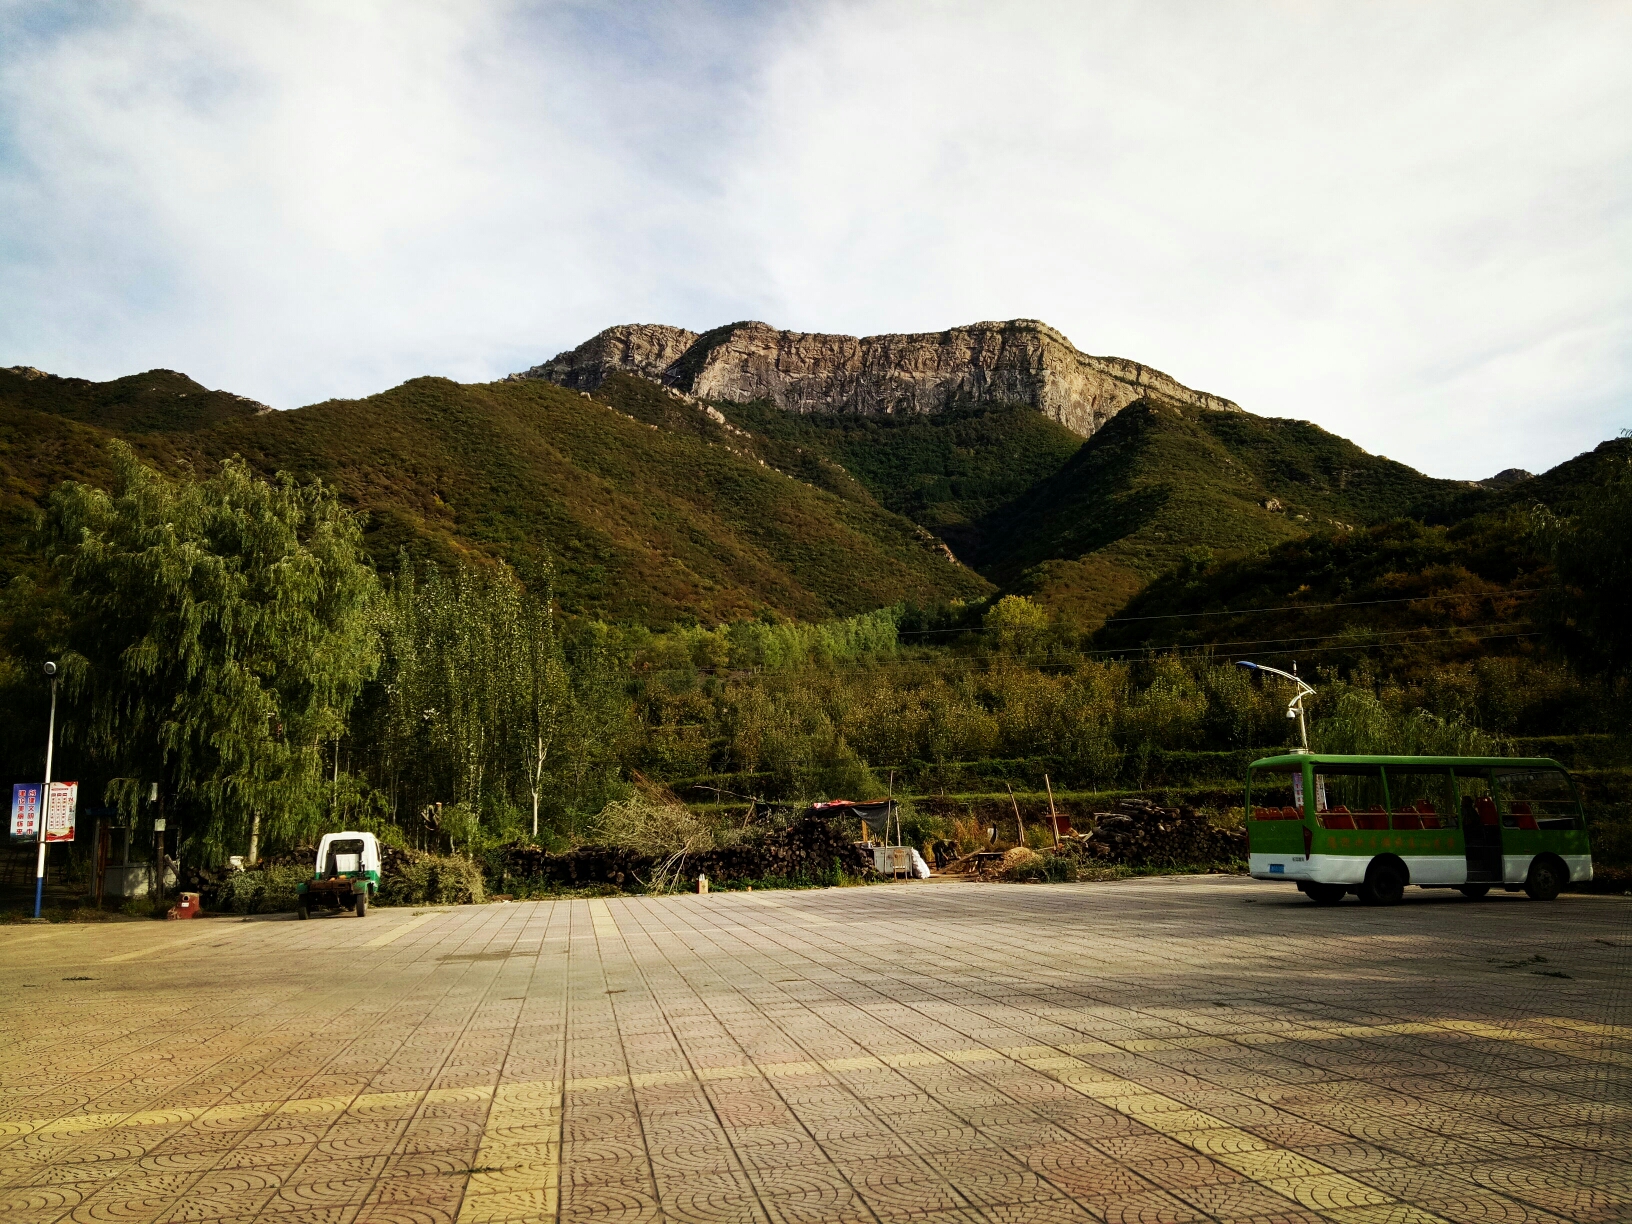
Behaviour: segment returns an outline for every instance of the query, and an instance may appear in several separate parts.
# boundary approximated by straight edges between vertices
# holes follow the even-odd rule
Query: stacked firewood
[[[646,886],[661,874],[676,882],[703,874],[717,882],[782,878],[825,879],[837,871],[852,877],[872,874],[872,856],[854,844],[842,827],[812,812],[787,827],[732,845],[661,860],[620,846],[588,845],[554,855],[532,845],[513,845],[506,850],[505,873],[511,877],[571,886],[610,884],[620,887]]]
[[[1247,840],[1244,831],[1217,827],[1192,807],[1167,808],[1147,800],[1134,798],[1118,801],[1113,811],[1092,813],[1093,827],[1081,840],[1081,848],[1088,856],[1111,863],[1143,866],[1178,865],[1200,865],[1229,862],[1246,858]]]

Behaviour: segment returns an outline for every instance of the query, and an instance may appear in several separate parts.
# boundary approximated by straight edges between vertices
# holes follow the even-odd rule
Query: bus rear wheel
[[[1458,891],[1466,898],[1470,900],[1480,900],[1486,897],[1490,890],[1490,885],[1467,885],[1459,887]]]
[[[1380,860],[1371,864],[1366,874],[1365,880],[1358,890],[1359,899],[1364,904],[1381,906],[1398,904],[1402,900],[1407,879],[1400,867],[1386,860]]]
[[[1532,900],[1543,901],[1551,901],[1557,898],[1567,879],[1561,870],[1561,865],[1550,858],[1538,857],[1531,865],[1524,888],[1525,892]]]
[[[1348,891],[1341,885],[1317,883],[1309,883],[1303,887],[1304,895],[1316,905],[1327,906],[1334,905],[1342,902]]]

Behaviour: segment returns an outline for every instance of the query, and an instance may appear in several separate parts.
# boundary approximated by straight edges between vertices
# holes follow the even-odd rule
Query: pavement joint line
[[[365,942],[362,946],[366,948],[376,948],[386,946],[407,933],[441,916],[440,911],[421,915],[397,926]]]
[[[0,949],[7,950],[15,947],[60,935],[78,932],[82,933],[92,929],[93,923],[64,923],[51,929],[0,940]]]
[[[216,938],[225,933],[219,928],[214,929],[181,939],[167,940],[148,947],[104,958],[99,963],[106,964],[130,961],[145,956],[167,951],[212,938]]]

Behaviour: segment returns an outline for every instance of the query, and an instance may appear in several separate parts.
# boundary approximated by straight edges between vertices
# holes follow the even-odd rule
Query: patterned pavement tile
[[[278,918],[184,930],[138,924],[0,932],[0,1021],[19,1036],[0,1054],[0,1224],[517,1224],[585,1220],[849,1224],[1099,1221],[1108,1224],[1616,1224],[1632,1218],[1632,962],[1612,949],[1631,945],[1632,911],[1620,898],[1570,896],[1544,907],[1507,894],[1476,907],[1427,893],[1389,911],[1317,910],[1284,890],[1236,878],[1190,878],[1037,888],[935,882],[864,889],[550,902],[370,914],[295,925]],[[1522,949],[1572,974],[1559,984],[1496,974],[1489,965]],[[371,983],[366,1000],[350,993],[359,972]],[[332,982],[309,968],[345,964]],[[59,981],[94,976],[70,996]],[[45,1008],[59,1024],[27,1023]]]

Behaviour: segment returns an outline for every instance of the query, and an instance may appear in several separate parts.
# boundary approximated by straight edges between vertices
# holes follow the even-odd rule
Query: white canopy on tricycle
[[[345,872],[365,871],[378,874],[380,870],[380,858],[377,840],[373,834],[359,831],[346,831],[323,835],[318,848],[314,873],[320,878],[326,876],[330,871]],[[360,861],[350,865],[331,861],[333,845],[347,842],[361,842],[361,852],[349,849],[339,853],[338,858],[357,857]]]

